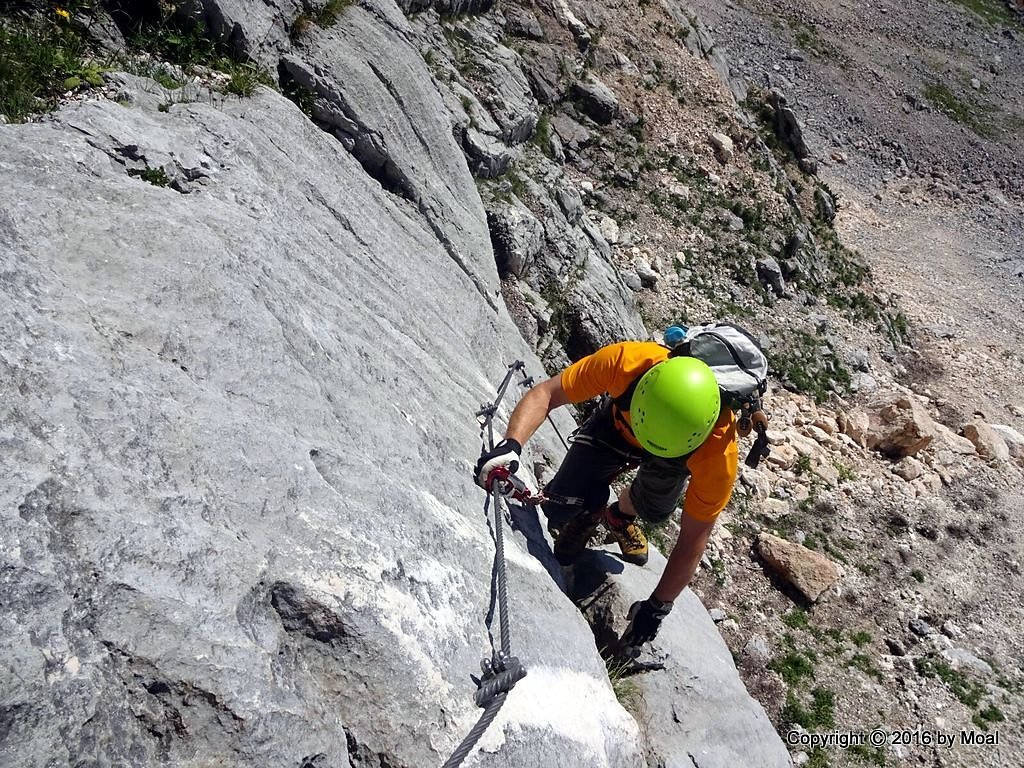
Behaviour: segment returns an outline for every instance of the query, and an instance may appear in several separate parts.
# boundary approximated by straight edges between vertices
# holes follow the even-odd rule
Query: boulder
[[[743,484],[751,489],[753,496],[758,499],[766,499],[769,495],[771,491],[771,483],[767,474],[763,471],[751,468],[743,465],[740,470],[740,479]]]
[[[997,424],[991,424],[990,427],[1006,444],[1010,456],[1016,459],[1024,458],[1024,434],[1009,426]]]
[[[992,666],[986,661],[980,658],[968,649],[954,647],[941,650],[942,657],[946,659],[955,670],[966,668],[982,676],[990,676],[994,674]]]
[[[521,277],[542,246],[544,237],[543,227],[530,210],[517,200],[509,203],[499,202],[487,209],[487,220],[499,273],[504,274],[511,273]]]
[[[657,285],[660,278],[658,274],[644,258],[636,258],[634,262],[633,266],[642,283],[645,288],[654,289]]]
[[[839,414],[837,421],[842,433],[848,436],[858,445],[862,447],[867,447],[867,437],[870,426],[870,418],[866,412],[861,410],[853,410],[848,412]]]
[[[462,147],[471,171],[477,178],[496,178],[503,175],[507,171],[512,159],[512,155],[507,145],[503,142],[491,136],[470,127],[464,130],[463,134]]]
[[[762,532],[757,536],[756,545],[758,553],[777,574],[797,589],[811,602],[815,602],[842,577],[843,573],[839,566],[820,553],[770,534]]]
[[[976,449],[974,444],[966,438],[957,434],[952,430],[940,423],[936,423],[936,445],[942,446],[950,452],[963,456],[972,456],[976,454]],[[945,464],[951,463],[949,462],[942,462]]]
[[[778,137],[793,153],[798,160],[809,158],[811,153],[805,141],[801,125],[794,111],[786,105],[786,98],[781,92],[775,89],[770,89],[767,99],[773,110],[773,129]],[[806,173],[812,173],[812,170],[804,169]]]
[[[867,447],[878,451],[894,459],[915,455],[929,445],[935,439],[937,432],[936,425],[923,406],[910,396],[899,395],[887,400],[874,403],[868,412],[869,424],[864,436]]]
[[[786,293],[786,285],[781,267],[775,258],[771,257],[762,257],[756,261],[756,268],[759,280],[777,296],[782,298]]]
[[[727,134],[717,132],[710,135],[709,140],[714,148],[716,156],[723,164],[727,164],[732,160],[734,152],[734,144],[731,138]]]
[[[524,8],[516,6],[511,6],[505,9],[505,29],[511,36],[541,41],[544,37],[544,33],[539,21],[534,13]]]
[[[925,468],[923,464],[913,457],[907,456],[902,459],[893,466],[892,470],[894,474],[909,482],[918,478],[925,472]]]
[[[962,430],[962,435],[974,445],[979,455],[987,459],[1002,461],[1008,461],[1010,457],[1009,447],[1000,434],[985,422],[975,421],[965,425]]]
[[[550,118],[551,127],[559,137],[566,148],[575,151],[590,144],[593,140],[593,133],[574,119],[562,113],[557,113]]]
[[[610,124],[619,113],[619,106],[617,98],[610,88],[591,74],[586,80],[578,82],[573,86],[573,94],[581,111],[599,124]]]

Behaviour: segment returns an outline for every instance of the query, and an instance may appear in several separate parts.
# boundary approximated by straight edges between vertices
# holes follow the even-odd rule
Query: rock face
[[[709,614],[688,588],[676,601],[672,612],[666,617],[658,639],[640,660],[662,661],[667,669],[632,676],[643,695],[642,725],[647,745],[646,765],[697,765],[703,768],[789,768],[791,764],[787,750],[775,733],[763,709],[747,695],[735,678],[735,667],[730,653]],[[599,644],[610,647],[625,628],[624,616],[632,602],[646,598],[654,588],[665,561],[659,551],[652,549],[649,567],[616,574],[622,564],[607,551],[589,550],[576,566],[572,594],[577,601],[585,604]],[[728,723],[718,713],[729,712]]]
[[[371,754],[390,765],[438,765],[477,719],[470,678],[489,645],[483,629],[493,548],[468,471],[479,442],[472,413],[502,374],[497,348],[539,367],[501,309],[492,309],[480,287],[498,284],[489,248],[456,259],[450,236],[407,200],[384,189],[339,142],[313,125],[289,102],[264,88],[253,99],[177,104],[163,113],[154,83],[123,78],[125,103],[93,101],[70,107],[48,122],[0,129],[0,262],[3,266],[0,377],[5,468],[0,481],[0,540],[4,577],[3,664],[20,672],[4,689],[3,764],[109,762],[192,764],[196,755],[225,764],[334,765],[364,764]],[[560,592],[525,537],[507,536],[514,646],[529,668],[476,765],[538,764],[554,748],[572,765],[639,765],[637,727],[615,702],[586,622]],[[133,163],[177,169],[191,181],[183,192],[129,174]],[[483,209],[470,196],[457,238],[487,242]],[[574,707],[560,705],[552,689],[573,697]]]
[[[779,575],[795,587],[811,602],[818,600],[822,594],[841,578],[842,573],[838,566],[822,554],[772,535],[762,532],[757,536],[756,545],[759,554]]]
[[[470,677],[490,648],[485,629],[493,546],[469,472],[480,441],[472,415],[514,357],[541,371],[501,302],[489,221],[471,173],[498,174],[502,157],[535,129],[534,98],[510,51],[497,49],[481,75],[502,105],[470,131],[431,77],[409,22],[390,0],[371,0],[345,8],[345,24],[310,31],[297,47],[287,38],[300,5],[204,1],[204,17],[237,47],[311,93],[313,120],[268,88],[230,101],[192,88],[169,94],[151,80],[109,74],[120,100],[76,102],[42,123],[0,128],[0,437],[5,449],[0,484],[0,564],[4,581],[1,662],[20,674],[2,690],[0,764],[99,763],[336,766],[441,764],[478,718]],[[567,598],[537,518],[517,511],[507,542],[514,649],[529,669],[467,765],[641,767],[648,752],[671,764],[718,750],[741,764],[781,765],[786,749],[742,687],[723,645],[708,660],[678,642],[679,667],[650,698],[672,690],[707,692],[683,744],[667,726],[642,733],[614,698],[590,628]],[[516,207],[502,262],[533,291],[546,279],[564,287],[576,314],[556,320],[573,328],[581,349],[644,331],[598,226],[563,181],[532,212]],[[545,427],[531,443],[532,459],[557,462],[561,450]],[[467,44],[485,45],[499,26],[487,20]],[[444,11],[478,11],[487,3],[437,4]],[[557,325],[550,310],[537,307],[546,327]]]

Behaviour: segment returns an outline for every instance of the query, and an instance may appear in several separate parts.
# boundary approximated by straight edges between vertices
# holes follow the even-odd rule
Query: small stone
[[[975,421],[965,425],[962,431],[963,436],[969,440],[975,447],[979,455],[985,458],[1001,461],[1008,461],[1010,457],[1009,448],[1001,436],[989,425],[983,422]]]
[[[655,288],[660,278],[657,272],[653,270],[649,263],[642,259],[636,259],[633,266],[641,282],[642,286],[651,289]]]
[[[817,600],[842,577],[842,570],[824,555],[784,539],[762,532],[757,536],[756,545],[758,552],[768,565],[812,602]]]
[[[980,90],[981,86],[981,81],[977,78],[972,78],[970,81],[971,88],[975,90]]]
[[[854,369],[859,371],[868,372],[871,366],[870,359],[870,355],[868,351],[864,349],[857,349],[849,357],[850,364]]]
[[[908,626],[912,633],[920,637],[926,637],[934,633],[934,630],[928,623],[921,619],[916,618],[909,621]]]
[[[763,501],[759,508],[759,512],[767,519],[773,521],[787,515],[792,511],[788,503],[782,499],[774,498],[768,498]]]
[[[892,470],[894,474],[909,482],[918,478],[924,473],[925,469],[923,463],[912,457],[905,457],[893,466]]]
[[[770,493],[771,485],[769,478],[764,472],[743,465],[740,476],[741,482],[753,491],[753,496],[758,499],[767,499]]]
[[[633,291],[638,292],[643,289],[643,284],[638,274],[632,270],[623,270],[621,274],[622,280],[625,285]]]
[[[752,634],[750,638],[742,650],[741,654],[745,658],[756,664],[766,664],[770,657],[770,649],[766,637],[760,634]]]
[[[891,638],[886,638],[885,643],[890,652],[894,656],[901,657],[906,656],[907,652],[906,648],[899,640]]]
[[[963,634],[963,630],[951,620],[947,620],[942,625],[941,630],[943,634],[953,639],[959,639]]]
[[[668,184],[668,190],[669,194],[684,201],[689,201],[691,196],[691,191],[689,187],[678,182],[673,181]]]
[[[710,137],[710,141],[714,148],[717,157],[724,165],[732,160],[734,153],[734,144],[731,138],[725,134],[721,133],[713,133]]]
[[[609,244],[617,244],[620,240],[620,233],[618,223],[613,219],[606,216],[602,216],[599,225],[599,230],[601,234]]]
[[[719,608],[714,608],[709,610],[709,616],[715,623],[719,623],[726,620],[728,617],[725,611]]]

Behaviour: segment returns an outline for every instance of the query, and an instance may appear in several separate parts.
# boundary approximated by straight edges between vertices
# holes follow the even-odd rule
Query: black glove
[[[515,473],[518,469],[522,446],[518,441],[507,437],[494,446],[493,450],[482,453],[474,469],[474,480],[481,487],[490,490],[487,486],[488,476],[493,469],[500,467],[507,467],[510,473]]]
[[[621,643],[624,648],[638,648],[645,643],[653,641],[656,637],[660,628],[662,620],[668,615],[674,604],[670,602],[664,603],[651,596],[647,600],[634,603],[631,607],[628,614],[629,623],[622,637]]]

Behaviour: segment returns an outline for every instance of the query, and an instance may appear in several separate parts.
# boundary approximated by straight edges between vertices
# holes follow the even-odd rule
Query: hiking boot
[[[583,513],[562,525],[554,544],[554,554],[560,565],[565,566],[572,564],[584,550],[592,537],[594,536],[601,521],[600,513]]]
[[[642,566],[648,561],[648,544],[646,536],[636,521],[636,516],[631,516],[605,508],[603,517],[603,521],[608,529],[608,534],[605,540],[605,544],[617,543],[622,553],[622,559],[630,563]]]

